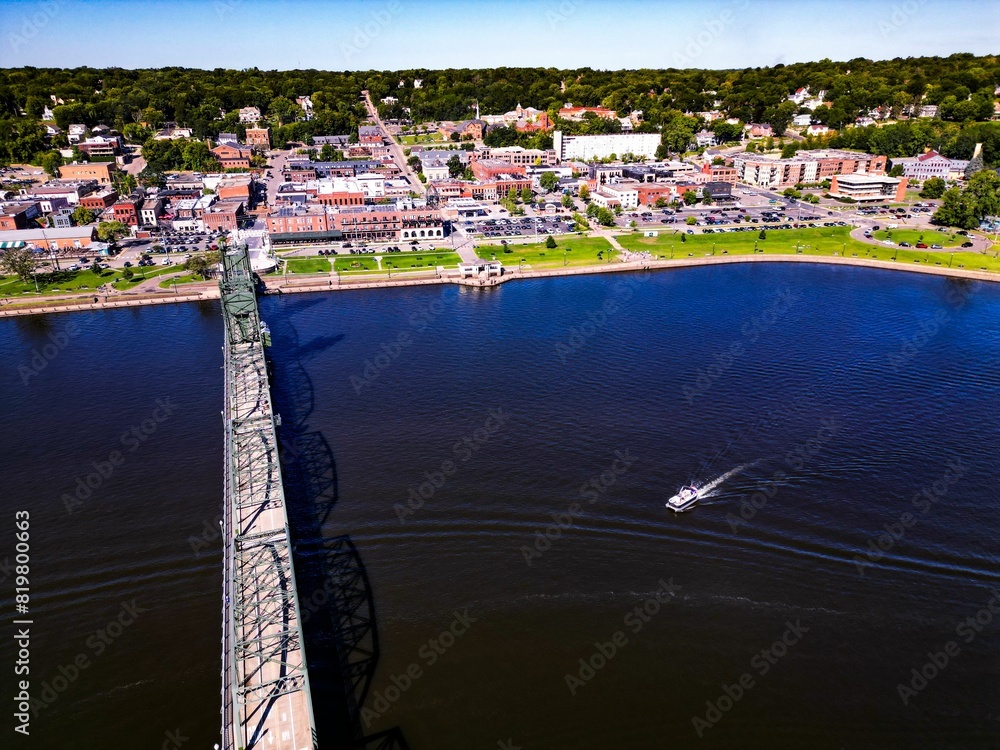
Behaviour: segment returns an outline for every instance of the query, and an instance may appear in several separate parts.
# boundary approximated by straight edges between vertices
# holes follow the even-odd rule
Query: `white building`
[[[259,108],[254,106],[247,106],[249,107],[244,107],[239,110],[239,121],[243,124],[250,124],[258,122],[261,118],[261,113]]]
[[[613,154],[619,157],[627,153],[652,159],[660,143],[660,135],[656,133],[636,133],[586,136],[566,135],[557,129],[553,134],[553,143],[557,162],[572,160],[588,161],[608,158]]]
[[[626,210],[639,207],[639,200],[638,183],[634,181],[624,181],[622,182],[612,182],[601,187],[594,195],[600,194],[609,198],[617,202],[622,208]]]
[[[913,180],[923,181],[932,177],[937,177],[943,179],[957,179],[962,176],[969,162],[965,160],[954,160],[943,156],[935,151],[929,151],[917,157],[894,159],[892,164],[903,167],[903,175]]]

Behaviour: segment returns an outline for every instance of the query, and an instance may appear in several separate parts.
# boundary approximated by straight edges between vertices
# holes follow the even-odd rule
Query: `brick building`
[[[261,128],[246,128],[246,141],[249,146],[265,149],[270,149],[270,143],[269,128],[265,127]]]
[[[223,169],[249,169],[251,152],[250,147],[230,142],[225,142],[210,150],[219,160]]]
[[[113,181],[113,174],[118,171],[115,162],[96,162],[94,163],[77,163],[67,164],[59,167],[60,177],[64,179],[79,180],[94,180],[100,185],[111,185]]]

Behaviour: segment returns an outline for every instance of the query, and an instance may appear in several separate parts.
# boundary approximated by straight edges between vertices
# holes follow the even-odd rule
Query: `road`
[[[408,165],[401,145],[391,133],[384,126],[372,101],[369,93],[366,89],[363,94],[369,115],[380,129],[386,139],[388,139],[393,159],[415,192],[422,196],[426,195],[426,187],[410,169]]]

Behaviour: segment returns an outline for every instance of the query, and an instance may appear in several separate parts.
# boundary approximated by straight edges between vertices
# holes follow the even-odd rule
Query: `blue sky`
[[[168,66],[280,69],[313,68],[336,70],[519,66],[588,67],[606,69],[645,67],[747,67],[823,59],[886,58],[969,52],[983,54],[1000,53],[1000,0],[707,0],[696,2],[616,0],[512,0],[505,2],[419,0],[188,0],[151,2],[147,0],[0,0],[0,66],[117,66],[130,68]]]

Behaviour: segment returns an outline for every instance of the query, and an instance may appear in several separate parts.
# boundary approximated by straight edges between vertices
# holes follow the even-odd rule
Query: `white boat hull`
[[[670,498],[665,507],[675,512],[683,512],[688,510],[697,504],[701,496],[701,492],[698,488],[692,487],[685,487],[676,495]]]

